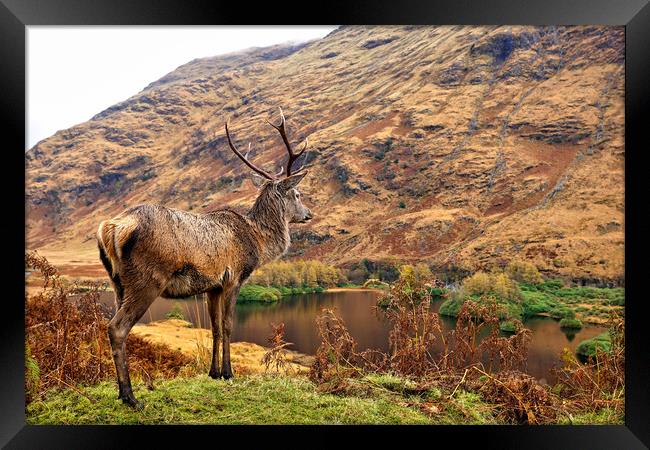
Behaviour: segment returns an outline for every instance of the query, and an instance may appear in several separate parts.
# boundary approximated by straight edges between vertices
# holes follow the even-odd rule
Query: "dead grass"
[[[154,343],[167,344],[170,348],[180,351],[194,361],[192,365],[184,369],[183,374],[189,375],[207,373],[210,367],[212,351],[212,335],[211,330],[194,326],[189,322],[177,319],[167,319],[146,324],[136,324],[131,333],[149,342]],[[250,374],[262,374],[267,372],[262,360],[269,349],[258,344],[247,342],[232,342],[231,347],[231,359],[235,375]],[[307,373],[313,357],[286,349],[286,357],[291,368],[291,373],[302,374]]]

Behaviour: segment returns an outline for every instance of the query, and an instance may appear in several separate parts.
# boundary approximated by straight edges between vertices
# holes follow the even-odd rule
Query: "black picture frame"
[[[3,305],[3,325],[0,329],[0,400],[1,406],[0,444],[9,448],[106,448],[132,447],[140,443],[148,446],[199,445],[200,439],[217,446],[225,443],[224,433],[250,442],[251,438],[262,439],[261,445],[285,444],[310,445],[315,442],[303,433],[319,431],[319,444],[337,445],[346,441],[339,431],[365,432],[369,438],[384,439],[391,437],[404,440],[404,445],[416,445],[410,436],[412,432],[432,445],[442,437],[465,445],[469,438],[482,448],[555,448],[626,449],[647,448],[650,444],[650,389],[649,354],[643,329],[647,299],[642,297],[644,278],[643,257],[647,248],[644,236],[644,167],[642,163],[647,113],[650,105],[650,7],[647,0],[556,0],[534,1],[512,0],[379,1],[351,4],[338,1],[320,2],[278,2],[259,4],[239,2],[162,0],[157,1],[109,0],[94,1],[72,0],[0,0],[0,67],[1,79],[0,104],[3,144],[0,148],[6,162],[2,181],[2,207],[6,212],[0,222],[5,254],[2,259],[5,290]],[[456,24],[479,25],[510,24],[545,25],[624,25],[626,31],[625,156],[625,285],[629,301],[626,307],[626,402],[625,426],[453,426],[411,427],[397,430],[392,427],[344,427],[333,430],[322,427],[256,427],[252,433],[249,427],[180,426],[128,427],[98,426],[28,426],[25,422],[24,391],[24,304],[20,300],[20,292],[24,290],[19,260],[24,258],[24,213],[24,167],[25,125],[26,25],[207,25],[272,22],[286,24],[315,22],[322,24]],[[287,430],[291,441],[269,436]]]

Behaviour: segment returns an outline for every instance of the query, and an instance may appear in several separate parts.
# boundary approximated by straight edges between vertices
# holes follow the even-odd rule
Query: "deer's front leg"
[[[224,296],[223,301],[224,309],[223,313],[222,340],[223,353],[222,362],[222,376],[225,380],[233,377],[230,358],[230,342],[233,325],[233,317],[236,302],[240,288],[240,286],[235,286]]]

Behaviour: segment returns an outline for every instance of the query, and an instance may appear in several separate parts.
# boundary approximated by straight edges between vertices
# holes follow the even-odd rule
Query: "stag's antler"
[[[283,112],[281,108],[279,108],[280,111],[281,121],[279,125],[276,125],[271,122],[267,120],[268,123],[272,126],[280,133],[289,155],[286,166],[286,175],[288,178],[291,174],[291,167],[294,162],[304,153],[307,147],[308,143],[308,139],[306,139],[303,147],[297,152],[299,153],[294,153],[292,148],[288,140],[286,132],[285,123],[286,123],[285,118]]]
[[[248,152],[244,155],[235,147],[231,139],[228,128],[228,120],[225,125],[225,129],[229,145],[232,151],[249,167],[257,173],[269,180],[275,180],[285,172],[287,177],[292,176],[291,169],[293,164],[305,151],[309,142],[306,138],[304,145],[298,153],[294,153],[288,140],[285,125],[285,118],[281,108],[280,107],[281,122],[278,126],[268,121],[267,122],[277,130],[280,134],[287,149],[289,156],[287,161],[286,168],[281,168],[279,172],[274,175],[270,175],[269,173],[258,167],[248,160],[248,155],[250,151],[250,143]],[[298,172],[306,167],[302,167]]]
[[[246,155],[242,155],[232,142],[229,132],[228,127],[228,121],[226,121],[225,128],[226,133],[229,145],[232,151],[249,167],[257,173],[262,176],[270,180],[275,180],[276,178],[272,176],[265,171],[259,168],[247,159],[247,157],[250,152],[250,142],[249,145],[249,149]]]

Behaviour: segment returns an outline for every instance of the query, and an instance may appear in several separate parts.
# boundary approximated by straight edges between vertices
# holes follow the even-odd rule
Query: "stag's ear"
[[[284,179],[279,183],[279,187],[286,192],[293,188],[295,188],[302,179],[307,175],[308,171],[305,170],[298,173],[290,176]]]
[[[259,175],[255,174],[251,174],[251,180],[253,184],[257,189],[261,189],[267,180],[263,177]]]

